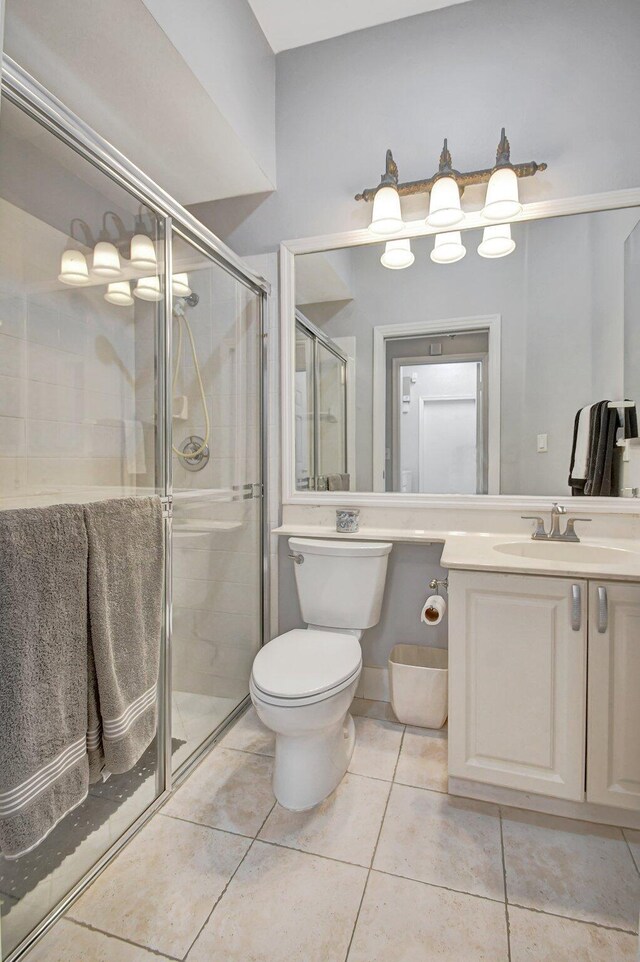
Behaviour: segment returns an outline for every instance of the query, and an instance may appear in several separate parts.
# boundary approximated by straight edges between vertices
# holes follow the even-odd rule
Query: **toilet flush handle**
[[[304,563],[304,556],[299,553],[294,553],[290,552],[288,556],[290,558],[298,565]]]

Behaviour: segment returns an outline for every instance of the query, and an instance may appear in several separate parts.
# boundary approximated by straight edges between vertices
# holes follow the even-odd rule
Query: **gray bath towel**
[[[81,803],[88,793],[88,768],[86,748],[87,704],[87,541],[82,506],[62,505],[0,512],[0,849],[6,858],[16,858],[34,848],[68,812]]]
[[[156,700],[160,653],[163,586],[163,537],[162,506],[159,498],[130,498],[86,504],[84,508],[89,547],[88,556],[88,589],[90,633],[97,687],[90,685],[89,718],[93,778],[98,770],[101,749],[107,773],[122,773],[134,766],[153,738],[156,730]]]

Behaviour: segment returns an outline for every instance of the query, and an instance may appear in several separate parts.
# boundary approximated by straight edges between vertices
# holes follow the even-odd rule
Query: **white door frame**
[[[486,315],[378,326],[373,329],[374,342],[373,349],[373,492],[385,492],[386,400],[386,340],[402,337],[432,336],[439,333],[466,332],[484,330],[488,332],[487,388],[488,392],[488,435],[487,442],[488,464],[488,495],[500,494],[500,440],[501,418],[500,414],[501,318],[500,314]]]

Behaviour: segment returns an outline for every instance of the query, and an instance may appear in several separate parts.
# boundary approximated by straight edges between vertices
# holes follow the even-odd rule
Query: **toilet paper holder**
[[[440,589],[448,590],[448,578],[446,578],[441,580],[433,578],[429,583],[429,588],[438,592],[440,591]]]

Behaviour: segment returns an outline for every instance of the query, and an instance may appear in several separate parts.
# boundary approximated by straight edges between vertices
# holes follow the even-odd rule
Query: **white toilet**
[[[253,664],[250,686],[252,702],[261,721],[277,735],[273,781],[274,794],[281,805],[290,810],[300,811],[312,808],[333,791],[346,772],[355,744],[354,722],[348,712],[355,693],[362,667],[360,640],[364,630],[377,624],[379,620],[391,543],[318,540],[290,538],[289,547],[295,562],[296,584],[303,617],[308,626],[304,629],[295,629],[273,639],[258,652]]]

